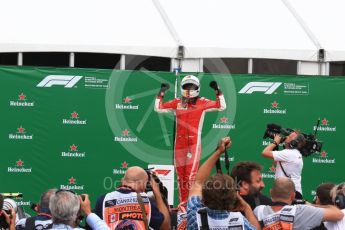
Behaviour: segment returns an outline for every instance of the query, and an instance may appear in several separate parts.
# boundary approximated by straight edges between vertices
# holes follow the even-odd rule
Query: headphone
[[[299,147],[299,144],[305,142],[305,138],[303,134],[298,134],[296,138],[289,143],[290,147],[290,148],[295,149]]]
[[[345,198],[344,191],[341,191],[345,185],[345,183],[343,183],[339,185],[338,186],[336,190],[336,196],[334,202],[336,206],[340,209],[345,209]]]

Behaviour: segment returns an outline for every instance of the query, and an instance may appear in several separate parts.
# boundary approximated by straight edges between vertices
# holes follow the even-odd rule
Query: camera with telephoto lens
[[[3,200],[2,209],[4,211],[9,215],[11,215],[11,209],[13,209],[16,214],[17,221],[18,220],[28,217],[29,215],[25,213],[25,212],[22,206],[18,205],[14,199],[22,198],[24,194],[20,193],[2,193],[1,195],[1,199],[4,198]],[[8,227],[9,227],[7,223],[4,215],[1,215],[0,218],[0,229],[8,229]]]
[[[146,193],[153,192],[153,189],[151,184],[150,182],[152,177],[154,179],[157,184],[158,184],[160,193],[163,199],[166,204],[167,205],[168,205],[167,201],[168,195],[168,191],[166,187],[163,184],[159,178],[152,170],[153,169],[147,169],[145,170],[148,176],[148,183],[147,183],[145,191]]]
[[[11,210],[9,209],[13,209],[15,213],[16,211],[17,213],[17,207],[18,209],[17,203],[12,199],[7,198],[3,200],[3,204],[2,209],[4,211],[9,215],[11,215]],[[7,223],[4,215],[1,215],[0,218],[0,229],[6,229],[10,226]]]
[[[303,156],[307,157],[316,152],[321,152],[322,146],[322,142],[316,139],[316,135],[310,134],[300,133],[304,136],[305,142],[303,146],[297,149],[301,152]],[[286,139],[294,130],[290,128],[283,128],[279,125],[275,124],[268,124],[265,132],[263,138],[269,138],[274,139],[274,134],[278,134],[282,137],[281,142],[284,142]]]

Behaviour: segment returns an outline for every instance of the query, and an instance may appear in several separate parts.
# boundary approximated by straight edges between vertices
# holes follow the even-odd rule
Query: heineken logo
[[[287,113],[287,109],[283,109],[280,107],[278,102],[276,101],[271,102],[273,103],[269,103],[271,104],[270,108],[264,108],[263,111],[264,114],[285,114]]]
[[[126,161],[125,161],[121,163],[121,168],[119,169],[117,168],[113,169],[113,174],[116,175],[124,175],[129,165]]]
[[[77,147],[74,143],[71,147],[70,145],[70,151],[77,151]]]
[[[326,151],[322,151],[321,153],[321,157],[324,158],[328,157],[327,156],[327,152]]]
[[[275,173],[276,172],[276,168],[273,164],[269,169],[269,171]]]
[[[25,127],[24,129],[21,125],[20,127],[16,129],[18,130],[17,133],[22,134],[26,133],[25,132]]]
[[[74,119],[78,119],[79,118],[78,113],[74,111],[75,112],[71,113],[71,118]]]
[[[275,178],[276,167],[273,165],[271,166],[270,166],[266,172],[262,172],[262,178],[273,179]]]
[[[126,97],[123,99],[124,103],[128,104],[129,102],[130,104],[132,99],[128,97]]]
[[[130,97],[126,96],[127,97],[123,98],[123,104],[115,104],[115,109],[122,110],[137,110],[139,109],[139,105],[132,105],[131,102],[132,104],[132,99]]]
[[[113,174],[116,175],[124,175],[126,171],[122,169],[113,169]]]
[[[22,100],[26,100],[26,95],[23,93],[22,93],[18,96],[19,100],[24,101]]]
[[[129,131],[126,129],[122,131],[123,135],[125,136],[129,136]]]
[[[84,158],[86,154],[84,153],[86,152],[79,152],[78,150],[78,146],[74,144],[73,143],[70,147],[69,145],[69,151],[64,152],[66,151],[61,152],[61,156],[63,157],[80,158]]]
[[[263,139],[262,144],[263,146],[267,146],[267,145],[271,144],[271,142],[264,140]]]
[[[212,124],[212,128],[215,129],[234,129],[236,128],[235,124],[228,124],[229,120],[227,117],[224,116],[222,117],[218,120],[219,123]]]
[[[17,132],[15,133],[10,133],[9,135],[9,139],[22,140],[32,140],[33,138],[33,134],[29,134],[27,133],[25,128],[21,126],[17,128]]]
[[[71,113],[70,114],[70,118],[68,119],[63,119],[62,122],[63,124],[70,125],[85,125],[87,124],[87,120],[86,119],[84,120],[79,119],[79,115],[78,112],[74,111]]]
[[[20,206],[31,206],[31,201],[24,201],[20,200],[18,201],[16,200],[17,205]]]
[[[336,162],[335,163],[335,158],[329,158],[329,153],[324,150],[320,153],[316,153],[314,154],[312,159],[312,163],[321,164],[335,164]],[[314,157],[317,156],[319,157]]]
[[[266,146],[272,143],[272,142],[265,140],[262,141],[262,146]],[[280,143],[279,146],[283,146],[283,143]]]
[[[226,117],[222,117],[221,119],[220,117],[220,122],[223,123],[228,123],[228,118]]]
[[[127,169],[128,168],[128,164],[125,160],[121,165],[123,166],[121,167]]]
[[[325,118],[324,117],[321,121],[321,125],[319,127],[315,126],[313,128],[314,132],[317,128],[318,131],[327,132],[336,132],[336,126],[331,126],[329,120],[328,120]]]
[[[11,100],[10,102],[10,106],[15,107],[32,107],[34,106],[34,102],[32,101],[28,101],[26,97],[28,97],[22,92],[23,93],[19,94],[17,100]]]
[[[68,179],[70,185],[71,184],[75,184],[76,183],[76,179],[72,176],[72,177]]]
[[[69,190],[84,190],[84,185],[77,185],[77,179],[72,176],[67,180],[68,182],[68,184],[66,185],[60,185],[60,189]]]
[[[30,173],[32,172],[32,168],[25,168],[24,165],[24,161],[21,159],[20,159],[15,162],[15,166],[13,167],[9,167],[7,168],[7,172],[12,173]]]
[[[272,108],[276,108],[274,109],[278,108],[278,106],[279,104],[275,101],[272,103],[271,104]]]
[[[235,157],[233,156],[228,158],[230,162],[234,162],[235,161]],[[225,158],[226,157],[222,156],[219,158],[221,162],[225,162]],[[233,154],[233,153],[232,152],[232,154]]]
[[[114,141],[119,142],[137,142],[138,140],[138,138],[130,135],[130,131],[127,129],[126,129],[122,131],[122,136],[116,136],[114,137]]]
[[[20,158],[17,162],[16,160],[16,166],[21,167],[25,166],[24,165],[24,160],[23,162]]]

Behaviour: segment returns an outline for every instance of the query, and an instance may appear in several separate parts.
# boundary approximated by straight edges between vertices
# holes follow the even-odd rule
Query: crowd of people
[[[235,165],[231,173],[232,177],[220,173],[210,177],[211,169],[226,147],[231,147],[231,140],[228,138],[223,138],[216,151],[201,167],[198,172],[196,181],[190,192],[188,206],[188,229],[232,229],[231,227],[241,226],[238,229],[338,229],[345,229],[345,221],[344,217],[345,209],[345,185],[323,184],[318,187],[315,204],[308,203],[304,204],[294,204],[302,197],[301,190],[297,190],[296,182],[300,184],[301,179],[295,180],[284,174],[276,173],[276,178],[270,191],[270,198],[262,195],[260,191],[265,187],[261,177],[261,166],[254,162],[240,162]],[[291,151],[273,151],[274,147],[280,143],[280,137],[276,136],[273,143],[263,150],[263,155],[285,164],[299,164],[299,155],[296,161],[289,161],[279,156]],[[299,154],[298,146],[302,140],[297,133],[293,133],[285,140],[286,150],[296,150]],[[288,167],[287,172],[291,172]],[[299,196],[297,200],[295,196]]]
[[[299,143],[303,141],[297,131],[288,136],[285,141],[285,150],[279,151],[273,149],[280,144],[281,138],[277,135],[272,143],[263,150],[262,155],[279,163],[281,169],[277,168],[276,177],[270,190],[269,196],[263,195],[261,191],[265,187],[261,174],[262,167],[258,163],[252,162],[239,162],[233,166],[230,175],[217,173],[211,176],[212,169],[225,150],[232,146],[230,137],[223,138],[217,145],[216,150],[202,165],[197,172],[195,181],[189,191],[187,206],[187,219],[186,226],[178,226],[182,229],[263,229],[267,230],[280,229],[286,230],[299,229],[326,229],[345,230],[345,184],[324,183],[317,188],[314,202],[302,204],[299,200],[303,199],[301,181],[301,172],[303,165],[303,161],[298,150]],[[86,223],[84,228],[97,230],[103,229],[172,229],[172,211],[165,200],[155,179],[140,166],[129,167],[122,179],[121,184],[116,190],[99,197],[93,209],[87,194],[79,195],[70,190],[49,189],[41,195],[36,216],[16,220],[16,210],[1,211],[1,215],[10,230],[39,229],[81,229],[80,222],[85,218]],[[148,182],[152,186],[153,196],[148,196],[146,190]],[[0,207],[3,203],[3,197],[0,195]]]

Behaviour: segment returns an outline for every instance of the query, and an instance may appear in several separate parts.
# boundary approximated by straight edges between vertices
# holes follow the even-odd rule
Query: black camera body
[[[316,152],[321,152],[322,146],[322,142],[317,140],[315,135],[311,134],[300,133],[303,135],[304,139],[304,145],[300,148],[298,148],[298,149],[304,157],[310,156],[312,154]],[[294,130],[290,128],[283,128],[279,125],[275,124],[268,124],[264,134],[263,138],[269,138],[274,139],[274,134],[279,134],[282,138],[282,142],[284,142],[285,141],[287,136],[291,134]]]
[[[6,199],[2,200],[2,208],[1,206],[2,211],[6,212],[6,214],[11,215],[11,210],[9,209],[14,209],[15,213],[16,211],[17,213],[18,207],[15,201],[9,198],[6,198]],[[8,229],[9,225],[7,223],[4,215],[1,215],[0,218],[0,229]],[[2,198],[3,199],[3,197],[8,197],[4,195]]]
[[[1,215],[0,218],[0,229],[8,229],[9,225],[7,223],[4,215]],[[9,216],[11,213],[11,211],[9,210],[2,210],[5,211]]]
[[[161,194],[164,201],[167,201],[168,196],[168,192],[167,188],[166,188],[158,177],[155,173],[151,171],[153,169],[147,169],[145,170],[148,176],[148,182],[145,190],[146,194],[147,192],[151,192],[153,191],[151,183],[150,182],[152,177],[158,185],[159,186],[159,190]]]
[[[13,209],[16,214],[16,218],[19,220],[28,216],[25,212],[24,208],[21,206],[17,204],[16,200],[23,197],[23,194],[21,193],[4,193],[0,194],[0,206],[2,202],[2,207],[0,207],[3,211],[4,211],[9,215],[11,215],[11,209]],[[1,215],[0,218],[0,230],[4,229],[8,229],[8,227],[9,227],[7,223],[4,215]]]

